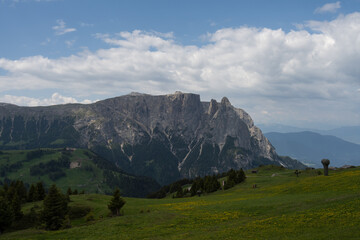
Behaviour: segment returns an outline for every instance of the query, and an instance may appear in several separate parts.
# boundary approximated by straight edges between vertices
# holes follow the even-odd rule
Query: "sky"
[[[138,92],[156,95],[173,93],[179,91],[200,94],[202,101],[219,100],[225,95],[235,107],[242,108],[250,114],[256,124],[283,124],[301,127],[326,129],[343,126],[360,125],[360,0],[337,1],[307,0],[239,0],[235,1],[193,0],[172,1],[168,0],[105,0],[0,0],[0,101],[25,106],[34,106],[73,103],[89,103],[134,92]]]

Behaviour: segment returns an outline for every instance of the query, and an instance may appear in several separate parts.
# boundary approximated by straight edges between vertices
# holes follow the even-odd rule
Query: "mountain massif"
[[[113,162],[124,171],[137,175],[149,176],[157,180],[161,184],[166,184],[184,177],[189,178],[227,171],[231,168],[251,168],[263,164],[273,164],[291,168],[301,168],[305,166],[299,162],[279,157],[268,140],[254,124],[251,118],[244,110],[233,107],[225,96],[220,102],[213,100],[209,102],[200,102],[200,95],[177,92],[173,94],[157,96],[135,93],[105,100],[90,104],[71,104],[41,107],[21,107],[9,104],[0,104],[0,149],[4,150],[15,149],[32,149],[42,147],[71,147],[86,148]]]

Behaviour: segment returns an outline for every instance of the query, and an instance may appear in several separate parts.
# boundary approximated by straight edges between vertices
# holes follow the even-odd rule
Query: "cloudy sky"
[[[205,102],[213,98],[219,101],[226,95],[233,105],[248,111],[256,123],[275,123],[314,128],[327,128],[360,124],[360,0],[337,1],[273,0],[216,1],[204,0],[191,1],[145,0],[103,0],[0,0],[0,101],[25,106],[48,105],[73,102],[90,103],[97,100],[127,94],[134,91],[152,94],[165,94],[177,91],[198,93]]]

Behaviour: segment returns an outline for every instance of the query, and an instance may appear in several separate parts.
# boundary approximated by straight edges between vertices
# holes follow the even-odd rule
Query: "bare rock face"
[[[89,105],[73,104],[45,107],[28,108],[11,105],[0,105],[0,149],[46,147],[60,147],[64,146],[85,147],[115,162],[120,167],[133,174],[154,177],[160,184],[166,184],[183,177],[192,177],[226,171],[232,168],[248,168],[255,167],[261,164],[275,164],[290,168],[302,166],[297,162],[284,162],[279,158],[271,144],[254,124],[251,118],[244,110],[233,107],[225,96],[219,103],[214,100],[207,102],[200,102],[200,95],[177,92],[173,94],[156,96],[135,93],[101,101]]]

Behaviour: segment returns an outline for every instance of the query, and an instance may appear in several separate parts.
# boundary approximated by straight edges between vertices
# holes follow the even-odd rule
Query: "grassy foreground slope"
[[[303,171],[298,178],[292,170],[284,170],[277,167],[262,167],[257,174],[246,173],[248,177],[246,181],[231,189],[199,197],[176,199],[169,198],[161,199],[146,199],[124,198],[127,202],[124,207],[124,216],[111,218],[107,217],[107,205],[111,197],[100,195],[86,195],[72,196],[73,204],[87,205],[93,209],[96,221],[89,223],[81,220],[74,222],[72,228],[53,232],[33,229],[4,234],[0,239],[307,239],[360,239],[360,168],[338,171],[331,171],[328,177],[316,175],[316,170]],[[257,188],[253,189],[253,184],[257,184]]]

